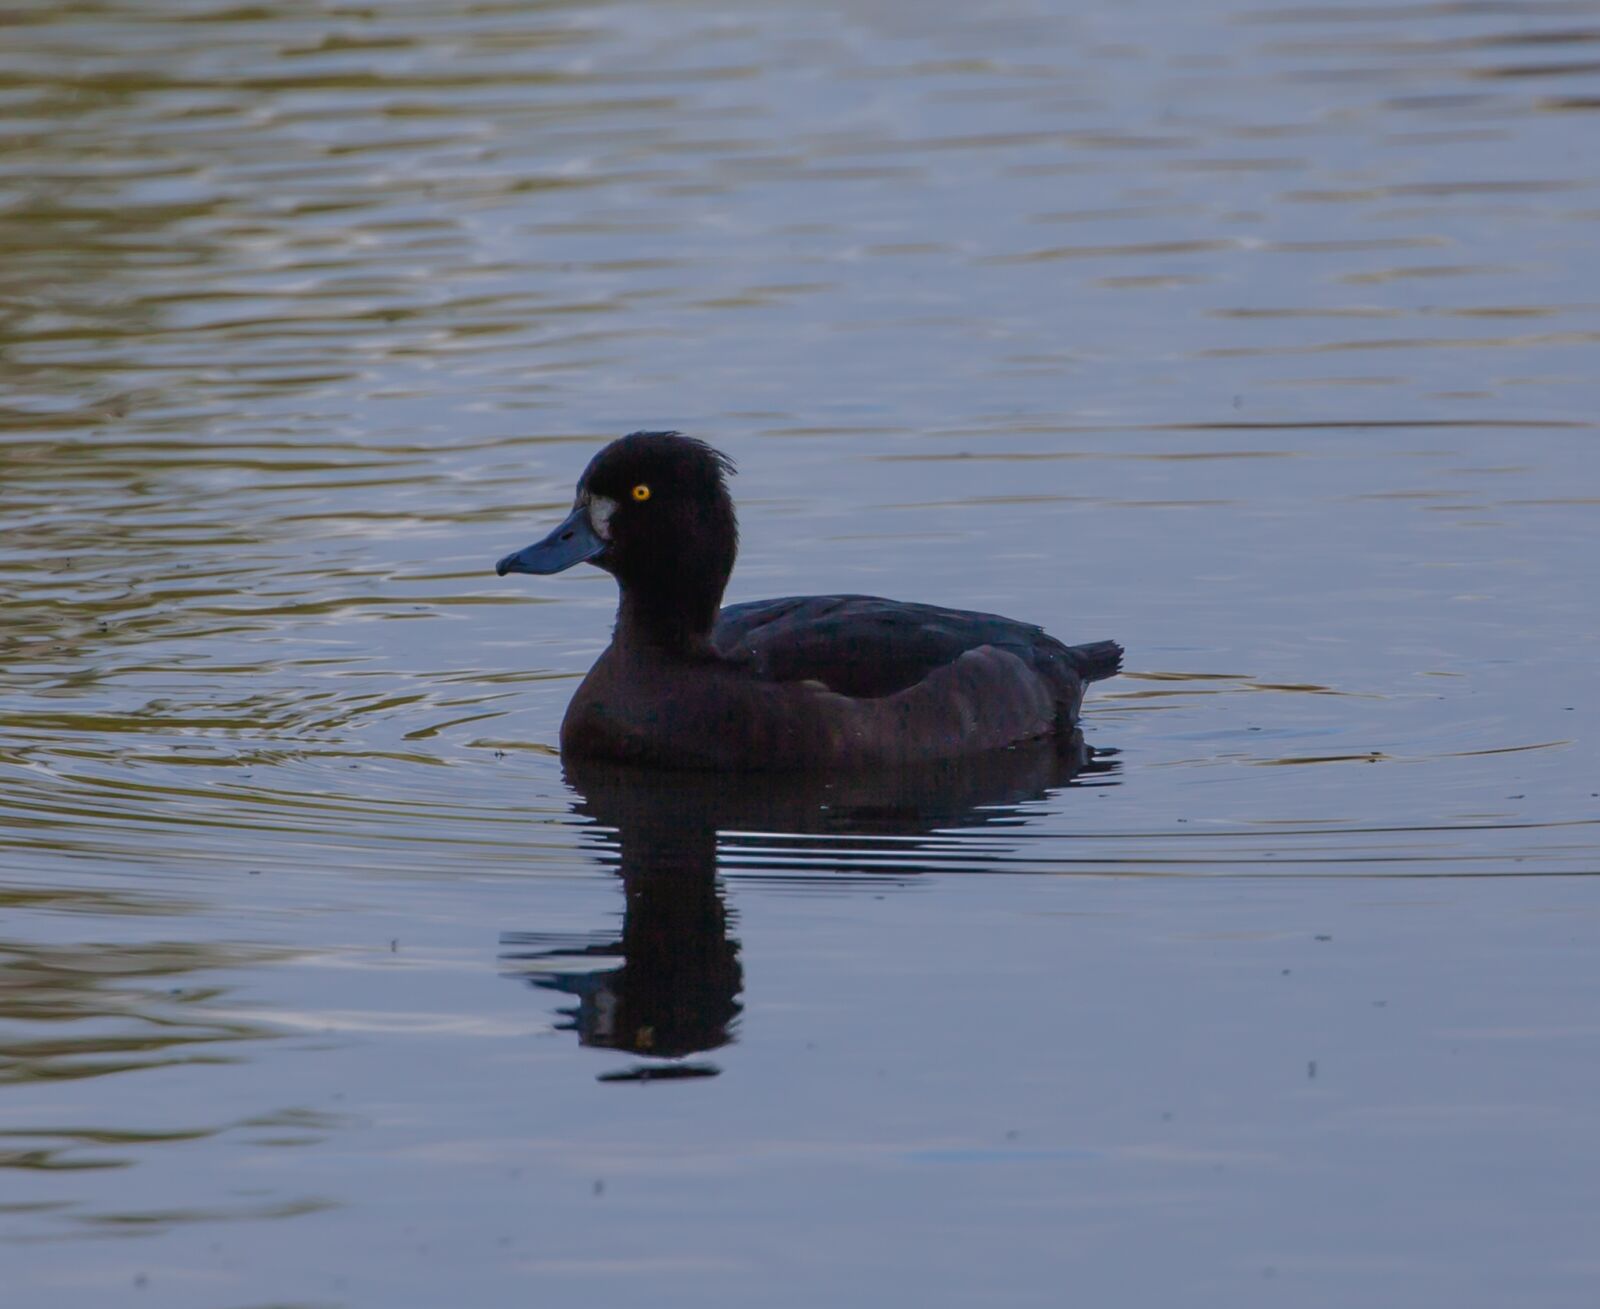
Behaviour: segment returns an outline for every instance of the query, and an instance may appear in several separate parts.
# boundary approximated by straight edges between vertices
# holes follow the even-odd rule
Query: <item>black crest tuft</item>
[[[704,461],[714,467],[720,476],[729,476],[737,474],[736,463],[731,457],[700,439],[686,436],[677,430],[649,431],[640,430],[629,434],[614,444],[625,445],[639,452],[677,457],[686,460]]]

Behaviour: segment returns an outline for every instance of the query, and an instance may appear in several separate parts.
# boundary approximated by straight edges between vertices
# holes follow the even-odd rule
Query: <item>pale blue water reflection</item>
[[[1596,455],[1598,5],[1582,0],[1473,5],[761,6],[94,2],[11,5],[0,20],[0,1234],[11,1256],[7,1303],[75,1305],[142,1288],[168,1306],[472,1304],[562,1295],[604,1302],[1055,1304],[1066,1293],[1123,1304],[1592,1303],[1598,782],[1594,716]],[[600,575],[498,581],[491,562],[561,510],[593,446],[627,429],[686,427],[736,455],[745,549],[730,598],[853,590],[1012,613],[1072,639],[1121,638],[1131,671],[1091,694],[1085,732],[1117,766],[912,813],[821,798],[697,820],[692,896],[630,879],[629,825],[660,799],[610,807],[566,783],[552,747],[562,707],[607,634],[613,592]],[[645,1086],[596,1080],[685,1065],[719,1074]]]

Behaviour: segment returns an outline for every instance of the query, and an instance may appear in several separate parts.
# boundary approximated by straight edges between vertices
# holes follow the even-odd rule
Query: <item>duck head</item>
[[[498,561],[496,573],[552,574],[586,561],[614,575],[623,594],[618,627],[654,643],[676,646],[706,643],[737,554],[737,522],[725,478],[735,470],[731,459],[703,442],[674,432],[637,432],[610,443],[592,459],[579,481],[572,513],[546,537]]]

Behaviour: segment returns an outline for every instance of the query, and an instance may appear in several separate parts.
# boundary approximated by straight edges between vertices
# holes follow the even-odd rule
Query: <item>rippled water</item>
[[[1600,401],[1600,3],[749,6],[38,0],[0,12],[0,1226],[11,1304],[71,1305],[142,1287],[167,1306],[474,1304],[581,1295],[597,1302],[1056,1304],[1068,1289],[1099,1303],[1585,1305],[1594,1302],[1597,828],[1595,525]],[[855,590],[1014,613],[1074,640],[1122,639],[1130,672],[1092,693],[1085,733],[1107,754],[1075,778],[1040,760],[863,785],[711,787],[563,773],[554,742],[563,705],[607,635],[613,592],[603,575],[495,579],[491,562],[556,518],[597,442],[645,425],[690,429],[736,456],[745,545],[730,597]]]

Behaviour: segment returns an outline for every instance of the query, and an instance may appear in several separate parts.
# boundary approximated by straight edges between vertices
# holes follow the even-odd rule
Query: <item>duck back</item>
[[[1083,684],[1112,676],[1120,670],[1123,648],[1111,640],[1069,647],[1034,625],[996,615],[857,595],[790,597],[733,605],[722,609],[713,634],[713,645],[724,658],[748,664],[760,677],[777,682],[816,681],[843,695],[872,698],[888,696],[913,686],[969,651],[986,646],[1012,654],[1075,705]]]

